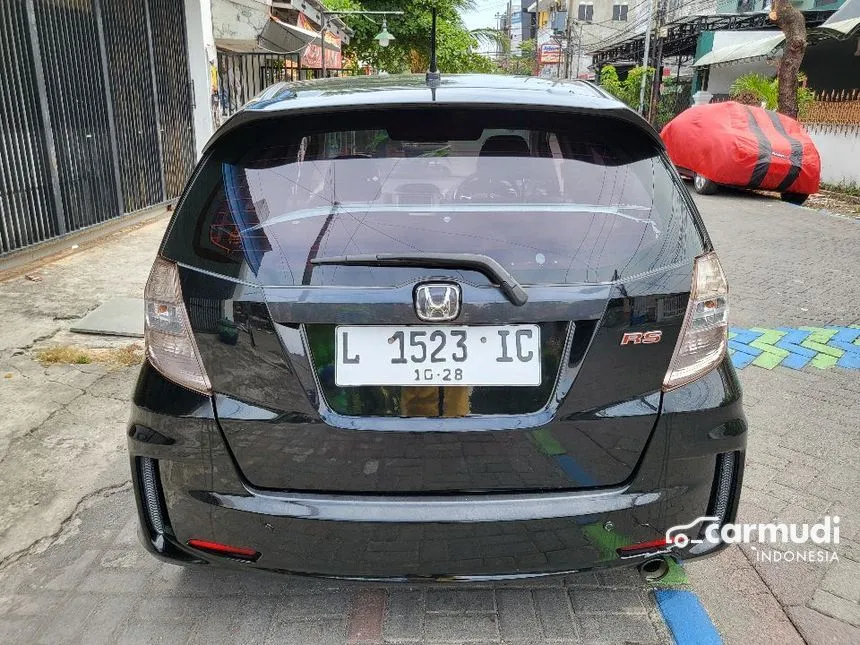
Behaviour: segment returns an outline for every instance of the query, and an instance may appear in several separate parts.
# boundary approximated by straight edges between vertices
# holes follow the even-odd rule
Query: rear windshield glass
[[[320,266],[311,264],[313,258],[372,253],[420,252],[481,253],[495,258],[523,284],[588,283],[614,280],[693,257],[703,249],[683,196],[653,142],[634,128],[610,118],[507,113],[503,111],[447,111],[436,109],[316,118],[292,118],[237,133],[213,151],[183,203],[165,251],[169,256],[265,285],[392,286],[439,273],[438,269]],[[463,270],[459,278],[481,284],[487,279]]]

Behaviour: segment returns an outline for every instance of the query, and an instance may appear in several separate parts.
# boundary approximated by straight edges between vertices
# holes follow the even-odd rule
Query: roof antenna
[[[436,17],[437,11],[435,3],[431,10],[432,19],[431,28],[430,60],[429,69],[426,74],[426,84],[430,87],[434,89],[440,85],[441,81],[441,75],[438,70],[436,55]]]

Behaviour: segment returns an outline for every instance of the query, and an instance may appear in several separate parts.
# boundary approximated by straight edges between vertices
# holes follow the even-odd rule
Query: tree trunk
[[[778,68],[778,111],[792,118],[797,118],[798,114],[797,94],[798,90],[798,76],[807,45],[805,19],[801,11],[794,7],[789,0],[774,0],[770,14],[770,19],[776,23],[785,35],[784,53]]]

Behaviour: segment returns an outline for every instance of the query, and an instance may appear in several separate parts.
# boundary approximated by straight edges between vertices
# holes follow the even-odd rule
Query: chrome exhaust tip
[[[667,558],[663,557],[655,557],[645,561],[638,566],[638,570],[643,579],[650,582],[657,581],[663,578],[669,572],[669,564]]]

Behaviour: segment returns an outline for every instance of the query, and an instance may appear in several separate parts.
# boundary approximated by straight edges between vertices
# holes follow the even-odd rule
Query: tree
[[[528,39],[521,42],[517,52],[513,52],[508,44],[502,67],[506,73],[516,75],[533,75],[536,64],[537,47],[535,39]]]
[[[638,66],[631,69],[624,80],[620,80],[616,69],[611,64],[601,67],[600,76],[600,86],[605,90],[631,107],[635,109],[638,105],[641,80],[642,76],[646,74],[646,93],[645,102],[647,105],[650,100],[651,85],[650,81],[653,77],[655,71],[652,67],[645,68]]]
[[[365,62],[382,71],[393,73],[426,71],[429,63],[431,23],[431,8],[435,5],[437,9],[437,64],[442,73],[491,72],[496,70],[496,66],[489,58],[478,53],[479,38],[485,39],[489,36],[484,29],[472,34],[465,26],[460,16],[462,11],[472,8],[473,0],[326,0],[326,6],[331,10],[364,10],[369,11],[402,10],[404,15],[387,16],[388,29],[395,37],[387,48],[381,48],[374,38],[381,28],[382,21],[379,16],[346,15],[341,19],[355,32],[349,44],[344,47],[345,56]]]
[[[798,86],[798,76],[807,45],[805,18],[801,12],[791,4],[791,0],[773,0],[772,8],[769,16],[783,32],[785,36],[784,53],[780,62],[777,75],[778,83],[778,111],[792,118],[797,118],[798,112],[797,92]]]
[[[763,75],[754,73],[748,73],[737,78],[730,88],[730,92],[732,99],[745,104],[762,105],[765,109],[774,110],[778,108],[780,94],[779,87],[779,78],[769,78]],[[806,76],[800,72],[797,76],[797,87],[795,100],[798,114],[802,114],[807,105],[814,101],[814,92],[805,86]]]

